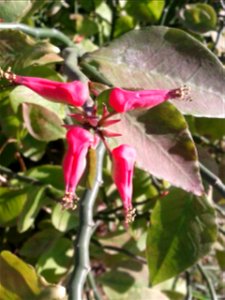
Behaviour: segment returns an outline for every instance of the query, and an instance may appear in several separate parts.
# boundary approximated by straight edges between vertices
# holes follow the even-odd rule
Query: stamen
[[[70,209],[75,210],[77,208],[78,200],[79,202],[79,197],[77,197],[74,193],[68,192],[66,192],[64,196],[60,202],[61,206],[62,204],[63,209]]]
[[[130,208],[127,212],[125,218],[125,224],[127,225],[133,222],[135,218],[136,214],[136,209],[134,208]]]
[[[190,93],[191,89],[185,85],[180,88],[176,89],[170,91],[169,94],[170,98],[180,98],[180,100],[188,101],[191,102],[192,100],[191,95],[190,97]]]
[[[10,82],[11,82],[11,83],[15,81],[16,77],[16,76],[13,72],[12,74],[11,67],[10,67],[5,71],[7,72],[3,71],[0,67],[0,78],[4,78]]]

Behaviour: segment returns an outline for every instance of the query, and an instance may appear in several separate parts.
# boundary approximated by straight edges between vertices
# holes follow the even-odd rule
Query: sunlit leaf
[[[62,232],[65,232],[71,229],[73,229],[77,228],[78,224],[78,219],[74,212],[72,212],[67,210],[63,210],[62,206],[59,204],[57,204],[54,208],[52,212],[52,218],[51,216],[52,223],[56,229]]]
[[[18,189],[12,190],[8,188],[4,187],[0,187],[0,226],[5,226],[14,225],[18,216],[19,216],[27,199],[27,190],[25,189]]]
[[[212,244],[216,239],[217,233],[215,217],[215,212],[205,197],[199,198],[190,195],[181,190],[174,189],[170,191],[169,195],[159,200],[153,210],[151,217],[151,225],[149,228],[147,242],[147,255],[150,274],[150,280],[152,284],[156,284],[166,280],[177,275],[194,264],[202,257],[208,253]]]
[[[73,243],[71,240],[62,237],[55,241],[51,248],[47,249],[40,257],[37,263],[37,269],[38,273],[45,277],[49,282],[58,282],[60,278],[68,272],[69,268],[70,267],[72,263],[73,249]]]
[[[29,36],[19,31],[11,30],[0,30],[0,64],[2,69],[7,69],[8,67],[12,67],[13,71],[18,72],[24,67],[28,66],[34,63],[38,60],[45,55],[49,53],[58,53],[59,49],[51,44],[45,41],[36,41]],[[18,1],[14,1],[17,3],[18,4]],[[20,2],[24,1],[19,1]]]
[[[176,88],[186,84],[191,90],[190,95],[193,101],[189,102],[181,100],[174,100],[173,102],[183,113],[199,116],[213,117],[220,118],[225,117],[225,112],[224,108],[225,102],[225,87],[224,83],[225,77],[225,70],[223,66],[216,56],[212,53],[201,43],[188,34],[179,29],[156,26],[132,31],[110,43],[109,47],[104,47],[84,57],[83,63],[93,64],[106,79],[116,86],[127,88],[144,89],[157,89]]]
[[[32,187],[28,190],[27,199],[27,200],[20,215],[18,219],[17,227],[19,232],[23,232],[27,230],[32,226],[35,221],[35,219],[40,210],[43,205],[45,200],[44,195],[46,189],[45,185],[41,187]]]
[[[18,1],[16,0],[1,0],[0,3],[0,18],[5,22],[15,22],[21,20],[24,15],[29,11],[32,5],[32,2],[29,0]]]
[[[50,285],[45,281],[38,275],[36,274],[35,269],[31,266],[27,264],[20,259],[9,251],[2,251],[0,257],[0,268],[1,272],[0,281],[0,287],[1,299],[20,300],[30,299],[35,300],[45,300],[54,299],[56,300],[65,299],[66,293],[65,288],[59,285]]]
[[[43,141],[51,141],[66,137],[65,136],[65,134],[66,130],[62,127],[62,121],[56,114],[40,105],[32,104],[27,104],[23,103],[23,114],[24,120],[26,127],[31,135],[38,140]]]
[[[127,113],[121,116],[121,122],[112,126],[113,130],[122,134],[122,136],[117,138],[118,142],[128,144],[134,147],[137,152],[137,166],[153,175],[164,179],[176,186],[180,187],[197,195],[201,194],[203,190],[198,169],[198,163],[196,150],[185,120],[181,113],[170,103],[165,103],[149,110],[135,111],[131,113]]]
[[[204,33],[208,31],[212,30],[216,28],[217,21],[217,17],[216,12],[212,6],[205,3],[198,3],[194,4],[187,4],[180,12],[180,16],[184,26],[193,31],[199,33]]]

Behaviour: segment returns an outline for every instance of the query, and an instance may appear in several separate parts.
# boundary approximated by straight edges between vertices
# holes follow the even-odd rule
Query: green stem
[[[97,300],[101,300],[101,296],[98,290],[96,285],[94,276],[92,272],[90,271],[88,274],[88,281],[93,291],[95,299]]]
[[[75,245],[75,267],[73,272],[71,278],[69,285],[69,300],[82,300],[83,287],[90,269],[89,246],[90,240],[93,230],[94,225],[93,214],[93,209],[94,205],[99,189],[99,188],[102,183],[102,168],[103,160],[105,149],[102,143],[98,146],[97,153],[97,169],[95,181],[92,189],[87,189],[84,194],[81,200],[80,207],[80,220],[77,237]]]
[[[200,263],[198,263],[197,266],[202,276],[206,282],[207,284],[211,299],[214,300],[218,300],[216,293],[211,280],[206,272]]]
[[[0,23],[0,29],[5,29],[18,30],[23,32],[29,35],[38,39],[46,38],[50,38],[55,39],[61,42],[67,46],[73,47],[77,47],[69,38],[60,31],[56,29],[42,28],[35,28],[28,26],[24,24],[16,23]]]

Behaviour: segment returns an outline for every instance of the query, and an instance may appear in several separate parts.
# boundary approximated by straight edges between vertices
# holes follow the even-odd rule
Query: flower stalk
[[[100,143],[96,150],[97,154],[96,176],[95,179],[94,184],[92,189],[86,189],[85,193],[80,201],[80,209],[79,213],[80,217],[80,220],[77,237],[75,244],[75,261],[74,263],[75,267],[72,274],[68,289],[69,289],[69,300],[82,300],[83,288],[84,284],[86,280],[87,276],[91,269],[90,263],[89,248],[90,240],[93,230],[95,224],[93,218],[93,209],[96,198],[100,187],[102,183],[102,171],[103,159],[105,151],[104,144]]]

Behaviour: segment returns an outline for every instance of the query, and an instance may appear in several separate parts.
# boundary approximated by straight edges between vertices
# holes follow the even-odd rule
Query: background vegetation
[[[133,89],[173,88],[186,84],[192,88],[192,102],[179,101],[165,104],[149,111],[141,117],[131,116],[130,135],[124,135],[121,141],[128,141],[144,153],[139,158],[139,168],[135,170],[133,203],[137,211],[136,219],[127,231],[123,225],[123,210],[120,199],[111,178],[111,163],[107,155],[104,160],[103,177],[104,183],[100,188],[94,208],[95,231],[90,242],[91,271],[83,291],[83,299],[172,299],[224,299],[225,291],[224,277],[225,265],[225,188],[222,182],[225,178],[225,122],[224,118],[225,72],[222,65],[225,59],[225,5],[224,1],[152,0],[75,0],[47,1],[25,0],[9,1],[1,0],[0,5],[0,67],[5,71],[9,66],[16,74],[46,78],[58,81],[67,81],[86,76],[95,82],[94,86],[100,93],[112,85]],[[60,125],[72,122],[66,114],[72,110],[62,104],[50,102],[22,86],[14,87],[2,78],[0,93],[0,248],[0,300],[13,299],[68,299],[66,290],[74,265],[74,244],[76,240],[80,222],[79,209],[75,211],[62,210],[59,202],[64,193],[64,184],[61,165],[65,150],[65,129]],[[148,146],[145,150],[142,144],[138,145],[133,130],[137,121],[146,128],[143,138]],[[200,186],[199,171],[201,173],[206,194],[203,198],[195,196]],[[107,103],[107,93],[103,92],[97,99],[100,108],[103,101]],[[85,178],[77,189],[81,197],[86,186]],[[170,153],[164,145],[174,146],[175,153]],[[149,155],[155,163],[145,165]],[[120,128],[125,133],[126,126],[124,120]],[[198,157],[192,154],[196,146]],[[146,28],[137,33],[132,30]],[[142,171],[145,166],[150,173]],[[99,48],[97,52],[86,54]]]

